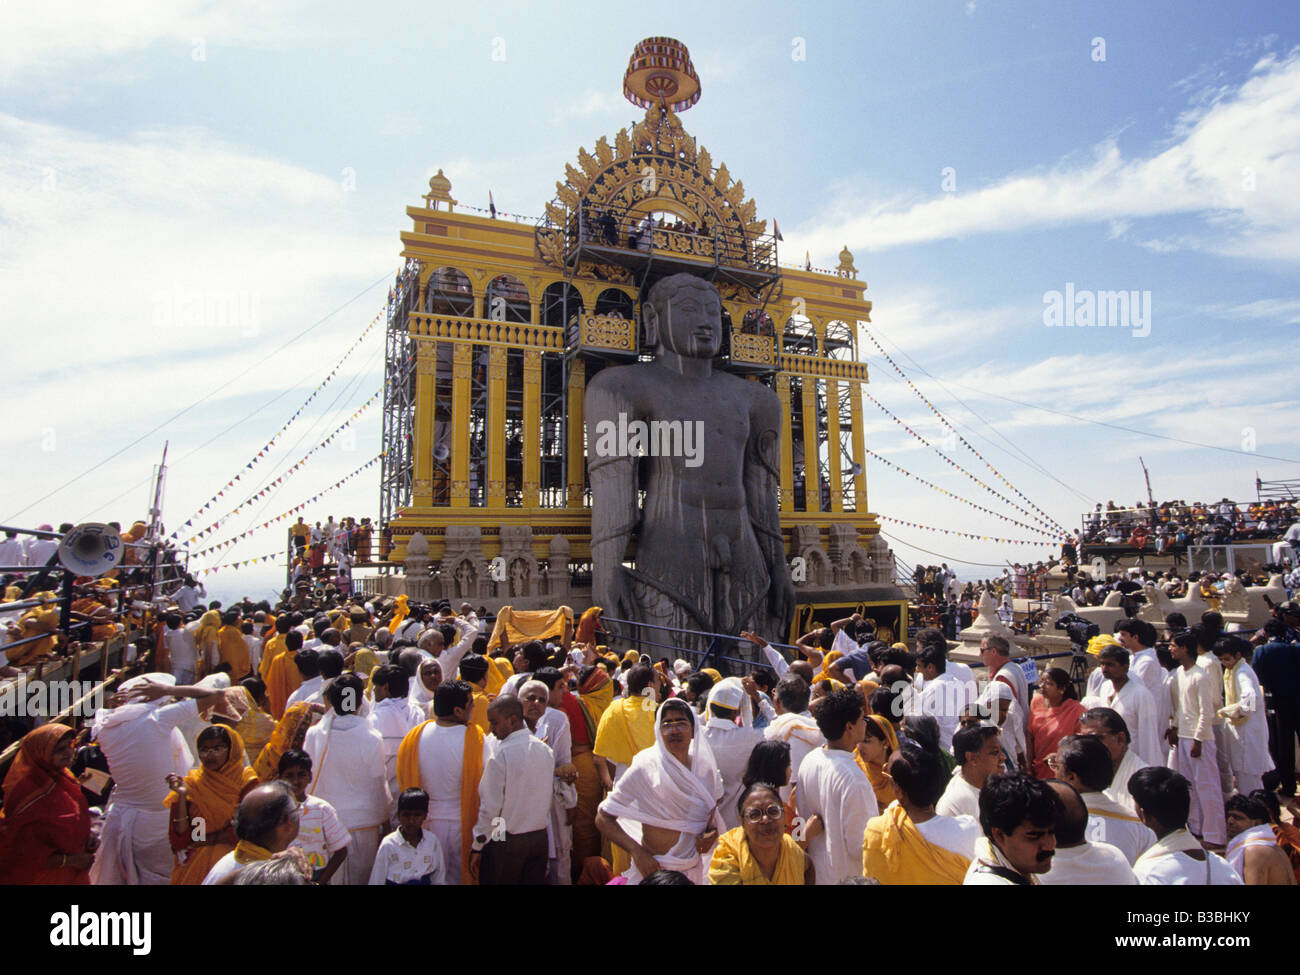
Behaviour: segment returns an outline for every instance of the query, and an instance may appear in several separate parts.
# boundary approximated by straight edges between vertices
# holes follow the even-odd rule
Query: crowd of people
[[[768,884],[1295,883],[1300,845],[1277,800],[1295,793],[1293,740],[1300,685],[1300,607],[1287,602],[1258,634],[1227,634],[1212,614],[1193,626],[1171,618],[1162,639],[1143,621],[1125,620],[1092,647],[1100,663],[1082,690],[1062,670],[1047,670],[1033,683],[1006,640],[990,635],[980,647],[986,681],[954,659],[942,631],[924,628],[909,646],[885,643],[871,622],[854,615],[814,629],[788,649],[740,633],[736,657],[689,662],[609,650],[598,610],[521,612],[413,605],[403,596],[363,602],[340,594],[311,602],[203,604],[200,587],[186,585],[141,646],[141,668],[82,730],[47,723],[27,733],[4,781],[0,882],[191,884]]]
[[[301,517],[288,529],[294,553],[289,567],[291,586],[295,589],[320,587],[347,596],[352,593],[352,566],[373,564],[375,560],[373,549],[374,533],[370,518],[362,518],[359,523],[350,516],[337,523],[331,514],[324,524],[318,521],[310,525]]]
[[[1235,541],[1283,539],[1300,544],[1300,513],[1291,499],[1264,500],[1243,505],[1224,498],[1218,502],[1189,504],[1182,500],[1148,504],[1139,501],[1131,508],[1117,507],[1112,500],[1103,507],[1100,503],[1085,517],[1082,543],[1086,545],[1120,546],[1160,554],[1184,550],[1187,545],[1228,544]]]

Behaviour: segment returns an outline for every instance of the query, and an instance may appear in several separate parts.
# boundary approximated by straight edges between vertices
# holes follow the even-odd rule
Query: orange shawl
[[[880,809],[886,808],[895,798],[892,787],[892,779],[882,766],[868,761],[855,748],[854,753],[855,761],[868,777]],[[891,753],[899,748],[896,732],[888,719],[880,715],[868,714],[867,719],[872,721],[885,732],[888,746]]]
[[[473,841],[473,831],[479,812],[479,783],[483,772],[482,757],[484,733],[476,724],[466,725],[462,763],[461,788],[461,876],[463,885],[473,885],[469,870],[469,858]],[[403,739],[398,751],[396,768],[399,790],[420,787],[419,760],[419,741],[425,727],[435,722],[431,720],[422,723],[411,730]]]
[[[278,778],[278,764],[285,751],[292,749],[301,749],[307,731],[310,727],[313,713],[309,704],[304,702],[300,702],[289,708],[279,721],[254,764],[254,769],[260,782],[268,782]]]
[[[216,843],[211,839],[231,825],[242,793],[259,781],[253,770],[245,766],[245,751],[242,739],[234,729],[226,727],[225,731],[230,739],[230,750],[226,761],[215,773],[202,766],[189,772],[184,780],[187,793],[190,819],[202,821],[209,841],[189,844],[191,855],[183,862],[178,859],[171,878],[172,884],[199,885],[216,861],[234,848],[231,844]],[[180,797],[173,790],[162,802],[165,807],[172,808]]]
[[[884,885],[962,885],[970,860],[927,841],[922,835],[900,804],[895,804],[880,815],[868,821],[864,836],[863,857],[864,876],[874,877]]]

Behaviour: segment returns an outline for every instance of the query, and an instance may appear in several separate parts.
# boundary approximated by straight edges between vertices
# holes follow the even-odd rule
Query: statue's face
[[[669,350],[688,358],[711,359],[718,354],[721,344],[721,304],[717,293],[711,288],[689,286],[680,288],[671,297],[658,325],[660,342]]]

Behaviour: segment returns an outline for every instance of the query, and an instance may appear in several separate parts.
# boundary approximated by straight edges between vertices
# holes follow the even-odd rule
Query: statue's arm
[[[778,494],[780,482],[779,466],[781,426],[780,401],[774,393],[764,388],[760,391],[750,412],[750,435],[746,450],[744,478],[748,513],[771,577],[769,609],[772,615],[788,623],[794,611],[794,592],[785,558],[784,541],[781,534]]]
[[[631,398],[613,381],[621,370],[611,369],[598,374],[586,390],[584,401],[587,447],[587,469],[592,495],[591,522],[591,544],[593,575],[593,601],[604,608],[606,615],[627,619],[632,606],[626,596],[622,565],[637,521],[636,458],[622,455],[608,448],[621,446],[610,433],[617,430],[620,412],[632,420],[636,414]]]

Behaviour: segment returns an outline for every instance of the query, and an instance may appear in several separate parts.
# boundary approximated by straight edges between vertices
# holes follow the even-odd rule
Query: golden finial
[[[451,184],[440,167],[437,172],[429,181],[429,193],[424,196],[425,204],[432,209],[438,209],[437,203],[444,202],[448,204],[448,210],[451,211],[457,201],[450,196]]]
[[[845,246],[839,255],[839,265],[836,272],[841,276],[851,278],[855,276],[858,272],[853,262],[853,256],[845,244]]]

